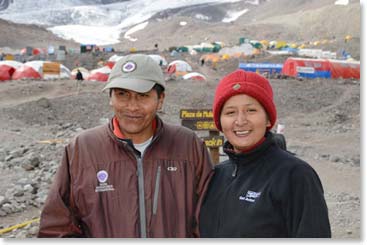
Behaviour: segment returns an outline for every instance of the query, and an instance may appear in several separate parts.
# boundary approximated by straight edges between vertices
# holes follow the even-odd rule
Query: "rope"
[[[40,218],[37,218],[27,221],[24,222],[10,227],[6,228],[0,230],[0,235],[11,231],[15,229],[21,228],[26,226],[34,222],[39,222]]]

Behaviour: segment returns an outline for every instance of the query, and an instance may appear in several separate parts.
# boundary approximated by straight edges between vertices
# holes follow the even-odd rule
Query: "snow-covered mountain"
[[[141,24],[147,21],[153,16],[162,11],[193,6],[199,6],[203,5],[241,2],[252,5],[256,5],[266,0],[133,0],[129,1],[125,0],[63,0],[59,1],[45,0],[14,0],[8,8],[0,12],[0,18],[8,20],[16,23],[29,24],[35,24],[45,26],[54,33],[66,39],[73,39],[78,42],[83,43],[93,43],[101,45],[117,43],[121,33],[125,32],[136,25]],[[240,16],[246,13],[248,9],[241,9],[239,10],[230,10],[222,16],[222,22],[228,22],[234,21]],[[210,13],[197,13],[196,18],[211,20]]]

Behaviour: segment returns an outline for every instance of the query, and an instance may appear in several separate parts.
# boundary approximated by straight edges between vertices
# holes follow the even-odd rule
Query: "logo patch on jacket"
[[[247,201],[253,203],[255,202],[257,198],[259,198],[261,194],[261,192],[259,192],[249,191],[251,190],[247,191],[246,195],[245,196],[241,196],[240,195],[239,200],[243,201]]]
[[[99,170],[101,171],[98,171],[96,176],[98,181],[98,185],[96,187],[95,192],[101,192],[110,191],[114,191],[114,189],[113,185],[109,185],[107,182],[109,176],[107,172],[108,171],[103,170]]]

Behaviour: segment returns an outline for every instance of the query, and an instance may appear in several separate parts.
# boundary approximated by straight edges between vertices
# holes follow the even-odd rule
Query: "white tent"
[[[193,72],[185,74],[182,78],[185,80],[198,80],[205,81],[206,79],[206,78],[203,74],[196,72]]]
[[[181,60],[176,60],[169,63],[167,70],[169,74],[175,73],[178,72],[190,72],[192,71],[192,67],[185,61]]]
[[[165,58],[160,55],[154,54],[152,54],[148,55],[160,65],[164,66],[168,66],[166,65],[168,64]]]

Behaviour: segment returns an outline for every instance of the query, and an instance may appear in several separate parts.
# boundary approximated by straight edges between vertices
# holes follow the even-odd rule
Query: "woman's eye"
[[[232,111],[226,111],[225,114],[228,115],[232,115],[236,112]]]
[[[250,112],[254,112],[258,111],[254,108],[251,108],[246,111]]]

